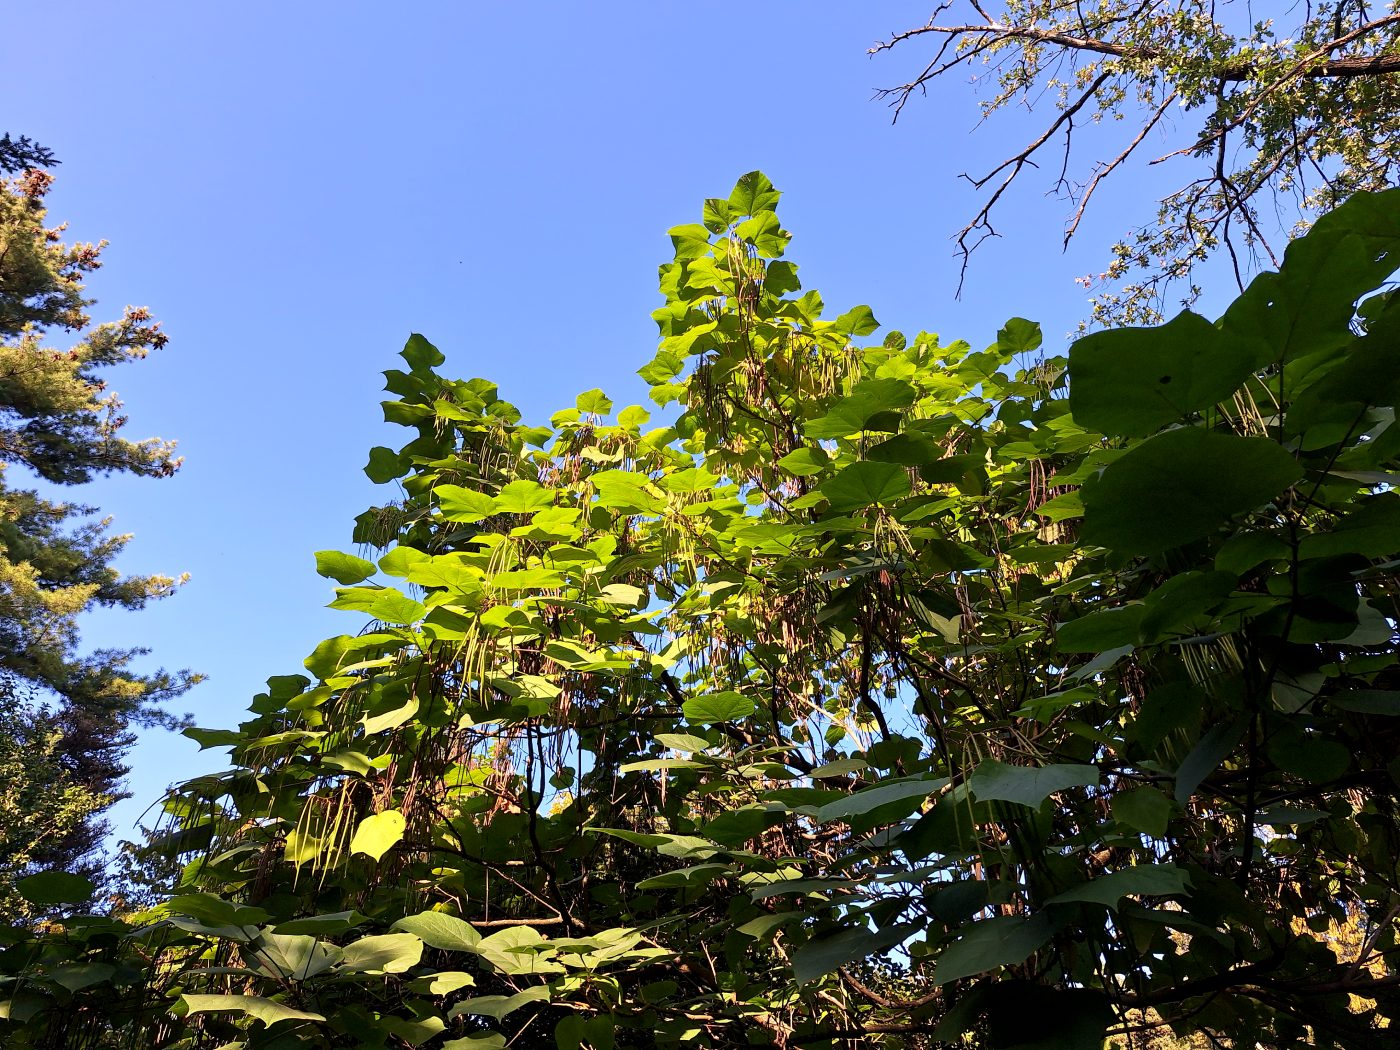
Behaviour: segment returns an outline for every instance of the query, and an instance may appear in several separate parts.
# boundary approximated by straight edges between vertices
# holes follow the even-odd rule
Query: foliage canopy
[[[669,424],[592,389],[542,426],[527,426],[489,381],[445,379],[439,350],[415,335],[387,377],[386,418],[414,432],[404,447],[373,449],[366,472],[402,494],[356,521],[361,554],[319,552],[316,569],[339,585],[332,605],[376,622],[318,645],[302,673],[272,677],[237,730],[188,730],[203,745],[232,747],[232,769],[193,781],[166,802],[168,848],[189,858],[178,894],[143,917],[78,919],[4,934],[10,1045],[561,1047],[885,1044],[1091,1049],[1162,1025],[1253,1046],[1378,1046],[1397,1011],[1394,919],[1400,911],[1395,599],[1400,301],[1380,288],[1400,257],[1400,192],[1358,196],[1322,220],[1214,323],[1187,313],[1162,327],[1100,333],[1046,356],[1036,324],[1012,318],[988,348],[878,330],[867,306],[829,317],[817,292],[802,293],[768,179],[754,172],[671,234],[676,257],[661,268],[660,350],[640,371]],[[82,894],[53,872],[24,887],[32,900],[59,903]]]

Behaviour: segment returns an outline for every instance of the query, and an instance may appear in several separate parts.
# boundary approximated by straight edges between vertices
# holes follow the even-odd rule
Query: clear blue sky
[[[131,435],[177,437],[187,464],[174,481],[111,479],[80,493],[135,536],[120,564],[129,571],[193,574],[182,593],[141,613],[93,616],[84,628],[87,645],[152,647],[150,666],[193,667],[209,677],[179,705],[205,727],[233,726],[267,675],[295,672],[320,638],[359,629],[358,614],[326,611],[332,585],[314,574],[312,551],[348,548],[352,517],[394,494],[361,474],[370,445],[403,443],[408,433],[380,422],[381,376],[410,331],[422,331],[447,354],[449,372],[493,379],[530,419],[542,421],[582,390],[601,385],[620,405],[644,399],[635,371],[654,350],[655,266],[669,257],[668,226],[698,220],[703,197],[726,194],[738,174],[760,167],[776,182],[803,280],[837,310],[868,302],[884,325],[989,343],[1009,315],[1042,320],[1052,349],[1087,310],[1075,276],[1102,268],[1104,247],[1144,210],[1128,206],[1151,189],[1123,184],[1103,204],[1070,255],[1058,250],[1065,204],[1045,195],[1051,176],[1033,174],[1000,215],[1006,236],[979,253],[961,302],[954,299],[958,265],[950,238],[974,207],[960,172],[985,170],[1039,124],[998,121],[976,132],[976,95],[964,76],[908,108],[896,126],[872,90],[910,77],[922,54],[865,55],[877,38],[928,18],[924,5],[905,3],[417,3],[400,6],[308,0],[230,3],[70,1],[21,5],[8,12],[2,130],[34,136],[63,160],[50,210],[78,239],[110,239],[106,266],[89,285],[103,320],[128,303],[150,305],[173,339],[167,350],[109,376],[129,405]],[[132,799],[113,814],[122,834],[169,781],[220,767],[219,754],[155,733],[133,753]]]

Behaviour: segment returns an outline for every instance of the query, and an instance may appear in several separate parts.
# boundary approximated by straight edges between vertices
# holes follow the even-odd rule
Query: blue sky
[[[174,481],[107,479],[78,494],[135,536],[120,563],[128,571],[192,574],[182,593],[143,612],[93,616],[84,626],[87,645],[152,647],[150,666],[191,667],[209,676],[178,705],[207,727],[233,726],[266,676],[294,672],[321,637],[358,630],[357,614],[325,610],[333,585],[314,574],[315,549],[348,549],[352,517],[394,493],[362,475],[368,447],[406,439],[380,419],[381,376],[410,332],[421,331],[448,355],[447,373],[492,378],[529,419],[542,421],[587,388],[603,387],[620,406],[645,398],[635,371],[655,348],[656,265],[669,257],[668,226],[698,220],[703,197],[726,194],[739,174],[761,167],[785,194],[781,209],[805,287],[819,288],[834,312],[866,302],[886,326],[986,343],[1013,314],[1043,321],[1051,350],[1087,311],[1076,276],[1103,268],[1104,247],[1124,230],[1153,189],[1137,174],[1109,189],[1069,254],[1058,247],[1067,205],[1047,195],[1051,176],[1034,172],[1000,215],[1005,237],[980,251],[960,302],[952,235],[976,206],[961,172],[987,169],[1041,125],[1013,115],[977,130],[976,91],[964,74],[910,106],[895,126],[872,90],[905,80],[921,65],[917,51],[867,58],[876,39],[928,17],[917,3],[530,4],[205,3],[65,1],[9,11],[3,130],[35,136],[62,159],[50,212],[78,239],[110,239],[106,266],[90,284],[98,319],[118,316],[125,303],[150,305],[173,339],[163,352],[109,376],[129,407],[131,436],[177,437],[187,463]],[[171,781],[220,767],[219,756],[164,734],[146,735],[133,755],[132,798],[113,813],[122,834]]]

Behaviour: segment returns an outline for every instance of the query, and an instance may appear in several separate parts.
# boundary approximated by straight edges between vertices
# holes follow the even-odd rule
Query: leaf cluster
[[[868,307],[828,317],[819,294],[801,289],[768,179],[754,172],[672,235],[676,256],[660,269],[659,352],[641,371],[667,421],[589,390],[543,426],[527,426],[490,382],[442,377],[443,354],[415,335],[387,379],[386,417],[413,436],[370,454],[369,476],[399,483],[400,498],[357,521],[358,553],[320,552],[316,568],[338,586],[333,604],[375,622],[319,645],[300,674],[272,677],[238,729],[188,731],[201,745],[232,748],[232,768],[191,782],[166,801],[165,847],[187,861],[178,893],[142,917],[10,933],[11,1034],[33,1046],[81,1018],[112,1038],[159,1030],[159,1045],[493,1047],[536,1040],[559,1047],[889,1044],[1092,1049],[1154,1029],[1266,1047],[1380,1046],[1397,1013],[1397,653],[1397,298],[1381,289],[1400,255],[1400,192],[1359,196],[1326,217],[1214,323],[1188,313],[1161,327],[1099,333],[1049,357],[1034,323],[1013,318],[987,348],[878,330]]]

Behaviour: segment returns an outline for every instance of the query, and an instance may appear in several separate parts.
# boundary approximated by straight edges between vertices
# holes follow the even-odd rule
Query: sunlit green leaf
[[[180,997],[188,1013],[233,1012],[245,1014],[268,1026],[288,1020],[323,1022],[327,1019],[321,1014],[298,1010],[276,1001],[258,996],[231,994],[203,994],[185,993]]]
[[[683,713],[688,721],[699,724],[708,724],[741,720],[753,714],[756,708],[753,701],[736,692],[727,691],[695,697],[683,703]]]
[[[344,585],[352,585],[367,579],[375,574],[376,568],[373,563],[355,556],[334,551],[320,551],[315,554],[318,575],[331,578]]]
[[[876,417],[912,405],[916,395],[914,388],[903,380],[889,378],[866,380],[856,385],[849,394],[842,398],[823,416],[807,423],[804,428],[808,437],[815,439],[841,438],[863,431]]]
[[[417,936],[406,933],[367,936],[346,945],[342,950],[341,969],[348,972],[380,974],[402,973],[417,964],[422,957],[423,943]]]
[[[357,827],[350,844],[351,853],[364,853],[377,861],[397,843],[403,838],[406,824],[403,814],[397,810],[386,810],[364,818]]]
[[[878,504],[890,504],[908,495],[912,491],[908,471],[899,464],[862,461],[849,465],[819,487],[834,511],[844,512]]]
[[[480,521],[496,513],[496,504],[494,499],[487,494],[456,485],[443,484],[435,487],[434,491],[443,515],[447,520],[472,523]]]
[[[408,472],[409,466],[400,455],[387,447],[378,446],[370,450],[368,463],[363,470],[372,482],[382,484],[402,476]]]
[[[468,923],[459,918],[441,912],[427,911],[398,919],[393,925],[393,929],[413,934],[429,946],[437,949],[457,951],[469,951],[476,947],[482,938],[480,934]]]

